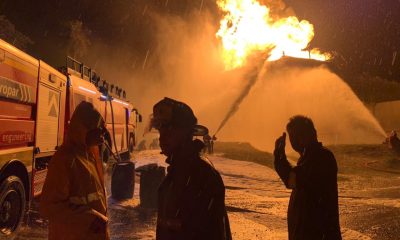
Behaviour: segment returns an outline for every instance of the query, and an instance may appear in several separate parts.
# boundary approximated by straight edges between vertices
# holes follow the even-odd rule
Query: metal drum
[[[140,179],[140,204],[142,207],[151,208],[157,208],[158,188],[165,176],[165,167],[157,166],[153,166],[141,170]]]
[[[119,162],[114,165],[112,174],[111,185],[111,191],[113,199],[120,200],[129,199],[133,198],[134,193],[135,181],[135,164],[132,162],[126,161],[128,162]]]

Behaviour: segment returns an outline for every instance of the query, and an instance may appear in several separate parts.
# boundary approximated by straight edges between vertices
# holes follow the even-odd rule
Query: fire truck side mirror
[[[136,116],[136,121],[141,123],[142,121],[142,115],[140,114],[139,113],[137,109],[135,108],[130,112],[133,112]]]

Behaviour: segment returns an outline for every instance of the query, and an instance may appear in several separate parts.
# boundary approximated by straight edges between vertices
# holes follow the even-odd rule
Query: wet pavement
[[[226,203],[231,224],[233,239],[243,240],[252,239],[287,239],[286,212],[290,192],[286,190],[274,171],[270,168],[253,163],[234,160],[214,156],[209,158],[222,175],[226,186]],[[344,239],[375,239],[379,240],[400,239],[400,174],[368,169],[361,169],[369,172],[365,174],[339,174],[339,188],[340,220]],[[156,211],[140,207],[139,196],[139,185],[136,183],[134,199],[127,201],[119,202],[109,198],[110,231],[112,239],[155,239],[155,233]],[[47,233],[47,224],[34,211],[28,224],[24,224],[19,234],[13,239],[46,239]],[[163,157],[159,155],[158,151],[144,151],[137,155],[138,166],[152,162],[163,164]]]

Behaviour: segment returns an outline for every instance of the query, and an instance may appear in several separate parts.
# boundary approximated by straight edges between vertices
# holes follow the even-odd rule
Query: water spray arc
[[[240,105],[243,101],[246,98],[257,81],[265,72],[266,67],[267,63],[266,59],[262,59],[258,65],[254,67],[249,71],[245,74],[244,79],[248,80],[248,81],[239,95],[236,99],[232,104],[227,113],[220,124],[214,135],[215,136],[219,133],[221,129],[225,126],[229,119],[234,116],[234,115],[239,109]]]

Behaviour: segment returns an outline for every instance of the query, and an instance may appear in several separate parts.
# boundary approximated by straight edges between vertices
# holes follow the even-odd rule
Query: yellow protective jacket
[[[108,227],[100,232],[94,232],[90,226],[97,217],[107,221],[107,206],[102,169],[99,166],[98,161],[100,161],[93,152],[85,145],[86,135],[88,131],[99,126],[103,120],[100,114],[94,109],[92,104],[83,101],[76,109],[73,115],[67,131],[67,136],[66,140],[53,157],[50,162],[47,177],[43,189],[40,201],[40,213],[49,220],[49,240],[76,240],[80,239],[91,240],[109,239]]]

